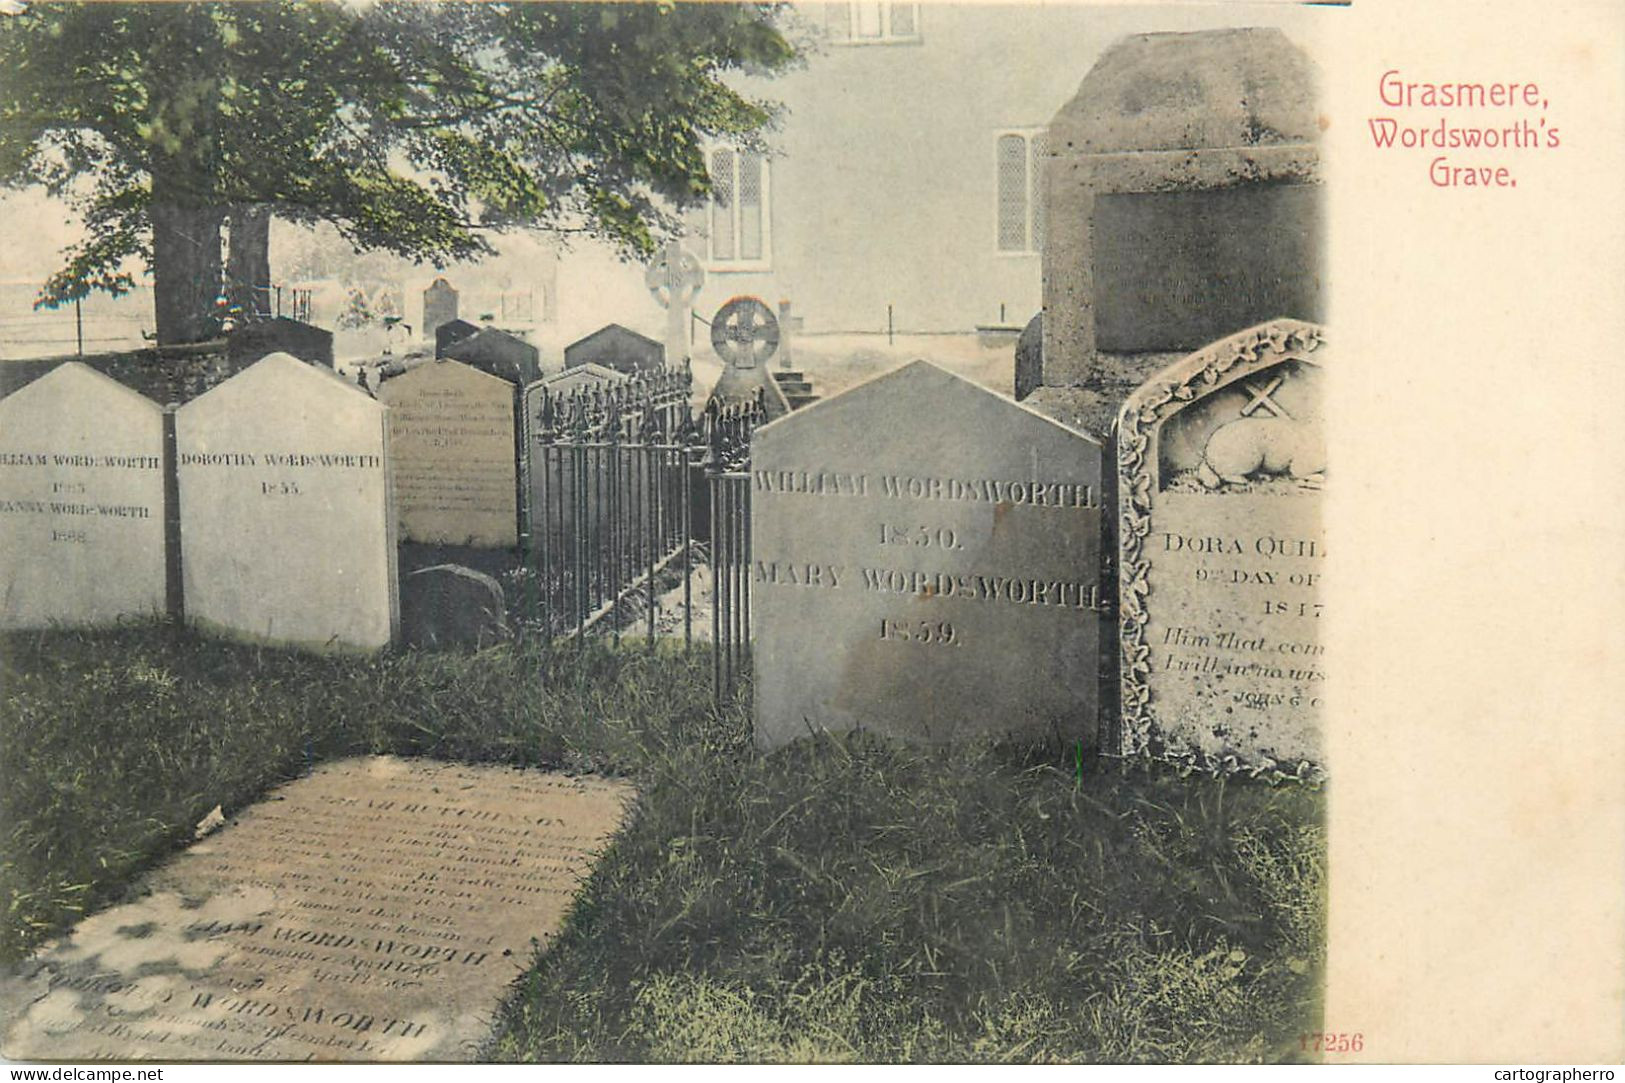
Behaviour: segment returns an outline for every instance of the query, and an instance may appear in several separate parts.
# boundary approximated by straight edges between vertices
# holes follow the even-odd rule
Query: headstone
[[[437,277],[423,293],[424,334],[437,333],[440,326],[457,320],[459,315],[458,292],[444,277]]]
[[[379,757],[326,764],[246,810],[145,879],[141,896],[88,918],[0,984],[0,998],[12,1019],[0,1041],[7,1058],[54,1061],[467,1061],[487,1042],[514,979],[557,934],[593,863],[621,822],[634,793],[627,783],[519,770]]]
[[[1321,202],[1318,118],[1311,63],[1278,29],[1243,28],[1178,34],[1140,34],[1123,39],[1107,50],[1050,125],[1045,173],[1047,240],[1044,252],[1043,390],[1030,403],[1058,416],[1067,416],[1067,396],[1050,388],[1077,389],[1070,398],[1095,396],[1083,411],[1093,429],[1103,432],[1128,392],[1181,355],[1234,332],[1275,317],[1322,319]]]
[[[382,384],[377,393],[380,401],[388,405],[391,467],[401,538],[413,542],[507,548],[517,545],[517,465],[514,422],[515,388],[510,382],[453,360],[422,364]]]
[[[397,631],[396,532],[387,466],[386,408],[353,384],[286,354],[272,354],[182,407],[175,414],[183,590],[188,621],[254,640],[324,649],[334,647],[373,649],[389,644]]]
[[[455,343],[476,334],[480,329],[478,325],[459,319],[453,319],[437,327],[434,332],[436,343],[435,360],[444,359],[446,350]]]
[[[321,328],[285,317],[276,317],[271,319],[249,323],[232,334],[227,341],[228,358],[235,363],[251,363],[271,353],[286,353],[312,364],[322,365],[330,369],[334,367],[333,333]]]
[[[404,576],[402,582],[402,638],[407,645],[431,649],[462,647],[482,648],[508,638],[505,596],[501,586],[491,575],[459,565],[444,564],[419,569]]]
[[[1019,401],[1026,399],[1041,383],[1042,375],[1042,311],[1032,317],[1021,333],[1015,345],[1014,358],[1014,397]]]
[[[723,364],[722,372],[712,390],[711,399],[728,405],[759,399],[763,402],[767,420],[774,420],[790,412],[791,407],[779,382],[773,378],[767,364],[779,343],[779,329],[774,315],[764,302],[755,297],[742,296],[729,299],[719,309],[711,322],[713,347]]]
[[[752,526],[750,591],[757,742],[770,749],[816,730],[866,729],[927,743],[985,736],[1096,742],[1102,602],[1101,448],[1096,441],[927,362],[917,361],[756,430],[752,442]]]
[[[1125,403],[1119,419],[1118,456],[1122,752],[1150,751],[1207,767],[1237,763],[1303,774],[1320,772],[1322,703],[1327,676],[1321,636],[1326,545],[1320,513],[1326,449],[1321,424],[1321,372],[1328,354],[1320,327],[1283,319],[1231,336],[1159,373]]]
[[[440,354],[441,359],[460,361],[521,387],[540,377],[540,353],[537,347],[510,333],[493,327],[485,327],[474,334],[450,343]]]
[[[157,404],[80,362],[67,362],[0,401],[0,628],[109,624],[123,617],[160,617],[166,610],[166,563],[162,409]]]
[[[611,323],[565,347],[564,362],[566,370],[585,364],[593,364],[630,375],[644,371],[658,370],[665,365],[665,348],[658,342],[618,324]]]
[[[632,378],[623,373],[589,361],[543,378],[526,388],[527,400],[540,389],[545,389],[553,395],[566,394],[581,388],[607,387],[628,382]]]
[[[665,356],[671,365],[677,365],[691,356],[690,339],[693,305],[705,280],[705,272],[698,258],[675,240],[671,240],[646,270],[645,283],[654,298],[667,312],[667,329]]]

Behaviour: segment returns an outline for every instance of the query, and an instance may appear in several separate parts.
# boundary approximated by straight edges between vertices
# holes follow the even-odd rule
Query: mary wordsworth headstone
[[[1095,743],[1101,631],[1101,449],[1096,441],[927,362],[917,361],[757,429],[752,442],[751,610],[757,742],[768,749],[816,731],[860,728],[927,743],[991,735]]]
[[[1246,330],[1198,351],[1153,377],[1125,403],[1119,419],[1118,462],[1122,748],[1125,755],[1147,751],[1209,767],[1227,764],[1270,767],[1301,775],[1322,773],[1321,721],[1328,676],[1322,635],[1327,552],[1320,507],[1327,466],[1321,404],[1321,375],[1329,351],[1319,326],[1285,319]]]

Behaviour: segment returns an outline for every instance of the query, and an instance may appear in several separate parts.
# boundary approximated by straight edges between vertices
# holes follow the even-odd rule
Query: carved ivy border
[[[1176,743],[1157,731],[1150,712],[1149,651],[1146,634],[1150,560],[1142,552],[1151,524],[1154,464],[1147,461],[1156,452],[1154,435],[1162,422],[1204,393],[1217,389],[1238,365],[1251,371],[1287,360],[1311,361],[1310,357],[1325,341],[1324,328],[1307,322],[1282,319],[1259,325],[1221,340],[1190,355],[1159,373],[1128,398],[1118,415],[1117,434],[1121,723],[1119,737],[1120,755],[1170,761],[1190,770],[1214,774],[1244,772],[1274,781],[1290,778],[1315,784],[1325,779],[1322,767],[1304,760],[1294,766],[1269,763],[1246,765],[1233,756],[1214,757],[1200,749]]]

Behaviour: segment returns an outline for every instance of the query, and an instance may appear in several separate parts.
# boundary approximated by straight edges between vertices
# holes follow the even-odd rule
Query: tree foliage
[[[709,192],[704,148],[712,139],[747,140],[773,122],[772,106],[735,90],[731,73],[774,74],[798,56],[783,31],[784,4],[328,2],[321,0],[265,0],[253,3],[39,3],[0,25],[0,186],[40,185],[75,204],[86,222],[85,235],[41,293],[44,303],[60,303],[99,289],[118,293],[134,284],[124,267],[132,256],[146,263],[165,292],[163,232],[174,229],[200,252],[231,207],[270,205],[280,218],[332,222],[357,249],[379,249],[437,265],[490,253],[489,232],[519,226],[594,234],[638,255],[650,253],[680,211]]]

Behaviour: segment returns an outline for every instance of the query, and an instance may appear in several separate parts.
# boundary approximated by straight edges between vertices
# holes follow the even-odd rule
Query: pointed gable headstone
[[[386,407],[347,381],[286,354],[272,354],[176,411],[176,429],[183,581],[188,621],[253,640],[323,649],[338,647],[374,649],[390,643],[397,632],[396,531],[387,467]]]
[[[759,428],[752,439],[750,591],[757,743],[770,749],[813,731],[863,728],[926,743],[993,735],[1095,743],[1100,672],[1102,515],[1100,501],[1101,448],[1096,441],[927,362],[917,361]]]
[[[162,616],[166,607],[165,492],[163,462],[163,411],[156,403],[81,363],[69,361],[0,401],[0,628],[32,628],[110,624],[121,618]]]

